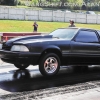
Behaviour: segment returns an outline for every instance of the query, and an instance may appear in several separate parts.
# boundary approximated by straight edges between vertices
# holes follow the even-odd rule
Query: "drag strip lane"
[[[7,95],[7,99],[9,99],[11,95],[12,98],[19,98],[24,97],[25,92],[29,98],[36,98],[37,96],[41,98],[43,98],[44,94],[48,96],[55,94],[62,93],[67,93],[79,91],[90,89],[96,88],[100,86],[99,85],[100,83],[96,84],[97,83],[90,84],[91,82],[98,81],[100,78],[100,69],[95,69],[89,68],[91,69],[85,72],[78,72],[76,73],[72,71],[72,72],[66,67],[67,68],[62,68],[60,72],[57,76],[50,78],[46,78],[41,75],[38,69],[39,68],[33,69],[32,68],[25,70],[18,70],[10,67],[10,70],[2,74],[0,74],[0,89],[10,92],[11,93]],[[0,96],[3,99],[6,94],[4,94]],[[16,97],[15,95],[16,93]],[[30,92],[31,91],[33,92]],[[20,96],[22,97],[19,97]]]
[[[76,84],[79,83],[86,82],[94,80],[96,80],[100,79],[100,70],[94,70],[90,71],[90,70],[86,72],[80,72],[76,73],[72,72],[68,73],[68,70],[70,69],[65,69],[65,68],[61,70],[59,74],[54,77],[50,78],[46,78],[41,75],[38,69],[34,69],[18,70],[13,69],[15,70],[6,71],[8,72],[6,73],[0,74],[0,88],[6,90],[6,91],[15,92],[29,91],[48,88],[56,87],[66,85]]]

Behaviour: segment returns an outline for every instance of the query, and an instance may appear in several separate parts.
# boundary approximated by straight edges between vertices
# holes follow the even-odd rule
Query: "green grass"
[[[26,21],[12,20],[0,20],[0,32],[32,32],[33,31],[33,27],[32,24],[33,26],[33,21]],[[68,27],[69,23],[63,22],[47,22],[37,21],[38,25],[38,32],[50,32],[58,28],[63,28]],[[79,27],[91,28],[100,30],[100,25],[98,24],[83,24],[75,23],[76,26]]]

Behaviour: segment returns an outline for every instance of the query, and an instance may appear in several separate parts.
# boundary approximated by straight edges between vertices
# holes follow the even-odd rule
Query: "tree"
[[[17,5],[17,0],[0,0],[0,4],[3,5],[11,5],[12,6]]]
[[[92,0],[83,0],[87,6],[87,3],[91,1]]]
[[[38,0],[39,6],[41,6],[41,0]]]
[[[63,7],[65,2],[65,0],[61,0],[61,7]]]
[[[67,0],[61,0],[61,7],[63,7],[65,2],[69,1]]]

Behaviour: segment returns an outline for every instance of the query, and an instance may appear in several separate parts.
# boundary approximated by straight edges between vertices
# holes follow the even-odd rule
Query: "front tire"
[[[28,64],[24,64],[17,63],[13,64],[16,65],[14,66],[20,69],[25,69],[30,65]]]
[[[43,76],[47,76],[48,77],[53,76],[57,74],[60,68],[60,59],[56,54],[52,53],[48,53],[48,54],[43,55],[40,60],[39,65],[39,69],[41,73]]]

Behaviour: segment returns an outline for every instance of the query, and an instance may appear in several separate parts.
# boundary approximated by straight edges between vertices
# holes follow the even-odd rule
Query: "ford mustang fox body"
[[[11,63],[15,65],[18,68],[23,69],[27,68],[30,64],[33,65],[39,65],[39,69],[43,76],[52,76],[56,74],[57,74],[61,65],[92,65],[94,64],[99,65],[100,63],[100,31],[98,30],[82,28],[61,28],[54,31],[47,35],[41,36],[43,35],[31,36],[25,36],[18,38],[14,38],[9,40],[1,45],[0,56],[1,59],[5,62]]]

